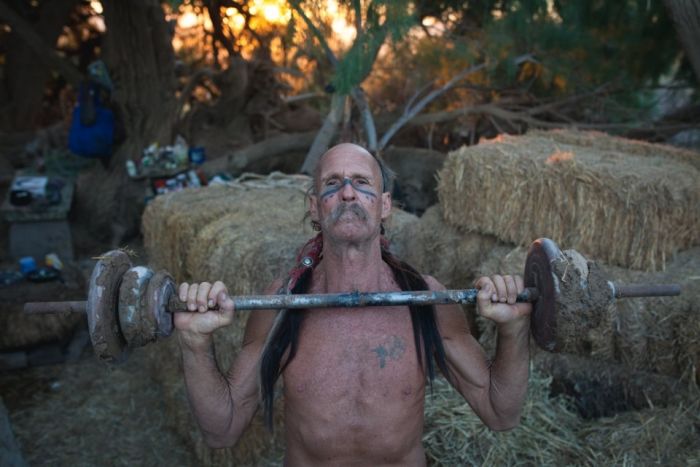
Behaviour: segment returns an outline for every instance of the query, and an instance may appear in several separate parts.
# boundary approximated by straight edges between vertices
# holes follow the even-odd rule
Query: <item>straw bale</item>
[[[693,165],[696,169],[700,170],[700,155],[695,151],[658,143],[652,143],[640,140],[631,139],[615,136],[599,131],[577,131],[556,129],[558,130],[531,130],[528,135],[553,138],[559,143],[591,148],[604,151],[621,152],[647,157],[654,157],[659,155]]]
[[[462,289],[470,287],[475,277],[475,270],[497,243],[496,237],[472,233],[463,233],[443,221],[441,207],[437,205],[429,208],[418,221],[402,231],[405,238],[400,242],[407,246],[403,258],[422,273],[431,275],[448,288]]]
[[[189,189],[157,197],[145,209],[142,220],[145,247],[151,263],[154,267],[166,269],[178,280],[188,279],[187,268],[188,256],[194,249],[192,244],[199,233],[209,224],[231,213],[239,213],[242,219],[244,215],[254,213],[261,209],[268,209],[283,198],[298,199],[299,203],[283,203],[287,207],[291,207],[298,215],[297,219],[300,224],[304,213],[304,194],[310,184],[310,178],[303,176],[284,176],[276,172],[265,178],[256,177],[246,174],[228,185],[218,185],[197,189]],[[208,245],[199,245],[201,249]]]
[[[617,360],[637,369],[700,381],[700,319],[700,277],[697,273],[700,269],[700,248],[694,248],[677,254],[668,264],[665,271],[657,273],[635,271],[614,267],[604,267],[605,272],[617,283],[661,284],[676,283],[681,285],[681,295],[674,297],[639,298],[620,299],[615,302],[610,319],[611,326],[607,331]]]
[[[0,287],[0,350],[8,350],[33,346],[51,342],[64,342],[70,339],[76,329],[85,323],[86,316],[72,313],[56,314],[26,315],[23,311],[24,301],[33,301],[83,300],[85,296],[85,278],[79,266],[73,262],[66,262],[62,274],[62,282],[54,281],[39,283],[24,281],[5,287]]]
[[[565,329],[563,346],[567,352],[625,364],[634,369],[700,381],[700,320],[696,319],[700,311],[700,280],[697,272],[700,268],[700,248],[680,252],[668,261],[665,272],[644,272],[596,263],[601,273],[617,284],[662,284],[677,283],[681,285],[682,295],[675,297],[629,298],[616,300],[612,305],[587,308],[580,303],[572,304],[572,311],[585,315],[562,324]],[[525,248],[517,247],[509,251],[507,246],[497,246],[477,269],[477,274],[492,274],[497,271],[515,272],[517,265],[524,264],[526,257]],[[496,342],[495,323],[477,316],[479,342],[489,351],[494,351]],[[533,341],[531,347],[537,351]]]
[[[21,305],[11,306],[4,307],[0,312],[0,350],[5,350],[32,346],[53,341],[65,341],[71,336],[78,326],[86,322],[85,315],[71,313],[48,315],[28,315],[23,312]]]
[[[546,236],[568,248],[572,248],[607,263],[635,269],[660,270],[673,253],[700,244],[700,190],[697,154],[617,139],[606,141],[607,136],[561,132],[535,132],[522,136],[503,136],[491,141],[452,152],[439,173],[438,193],[446,221],[460,229],[494,235],[504,242],[527,246],[536,238]]]

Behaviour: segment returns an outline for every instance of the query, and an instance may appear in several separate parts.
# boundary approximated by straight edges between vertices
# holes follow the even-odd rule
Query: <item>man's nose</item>
[[[356,199],[356,193],[354,187],[349,179],[344,179],[342,187],[340,191],[341,197],[342,199],[348,201]]]

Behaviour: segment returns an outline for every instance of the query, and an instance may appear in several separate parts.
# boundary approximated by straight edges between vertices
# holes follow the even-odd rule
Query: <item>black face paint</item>
[[[336,186],[330,186],[325,188],[321,193],[321,199],[326,199],[334,194],[338,192],[344,187],[349,184],[354,190],[358,192],[366,195],[375,198],[377,197],[376,193],[370,190],[359,184],[359,180],[354,182],[350,178],[344,177],[342,183]]]

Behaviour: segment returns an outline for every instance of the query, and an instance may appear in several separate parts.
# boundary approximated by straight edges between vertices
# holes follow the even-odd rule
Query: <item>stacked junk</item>
[[[682,296],[621,300],[594,312],[600,316],[595,325],[567,334],[566,353],[545,352],[532,343],[529,390],[520,426],[510,432],[494,433],[481,423],[463,399],[441,377],[426,394],[424,446],[431,465],[621,465],[686,465],[700,462],[700,392],[700,276],[700,159],[696,153],[593,133],[554,131],[502,137],[450,153],[438,176],[439,202],[419,218],[396,208],[386,230],[394,252],[424,273],[433,275],[448,288],[470,288],[475,278],[487,273],[522,273],[528,246],[537,237],[552,237],[562,249],[575,249],[621,283],[679,283],[683,289]],[[147,207],[143,217],[144,240],[151,268],[168,270],[177,281],[223,280],[235,295],[260,293],[265,286],[288,270],[298,249],[313,233],[305,217],[305,193],[310,181],[307,177],[273,175],[243,179],[228,184],[175,192],[156,197]],[[188,407],[176,338],[136,350],[130,361],[138,360],[159,391],[160,421],[185,440],[198,465],[271,465],[280,464],[284,450],[282,397],[276,401],[274,435],[265,430],[260,413],[234,449],[211,450],[205,444]],[[232,327],[215,333],[218,367],[227,369],[240,348],[248,312],[240,312]],[[464,307],[473,332],[491,356],[496,347],[494,325],[477,317],[472,306]],[[123,397],[123,388],[103,387],[103,397]]]

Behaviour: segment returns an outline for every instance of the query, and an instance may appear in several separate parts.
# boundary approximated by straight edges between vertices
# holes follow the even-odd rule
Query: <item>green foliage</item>
[[[569,91],[613,80],[622,85],[638,86],[644,83],[657,82],[662,75],[670,70],[680,55],[673,26],[661,0],[633,0],[576,2],[535,0],[498,1],[496,12],[485,24],[484,31],[486,54],[497,57],[506,50],[509,58],[529,53],[540,62],[551,76],[559,76],[565,80]],[[513,67],[506,67],[505,80],[512,82],[517,72]]]
[[[416,19],[411,10],[410,2],[403,0],[378,0],[373,2],[369,2],[364,12],[359,1],[353,1],[352,5],[356,16],[363,18],[362,25],[351,48],[338,63],[332,82],[337,93],[348,94],[352,88],[362,83],[371,71],[380,48],[390,38],[395,41],[400,41],[402,37],[412,26],[416,25]]]

